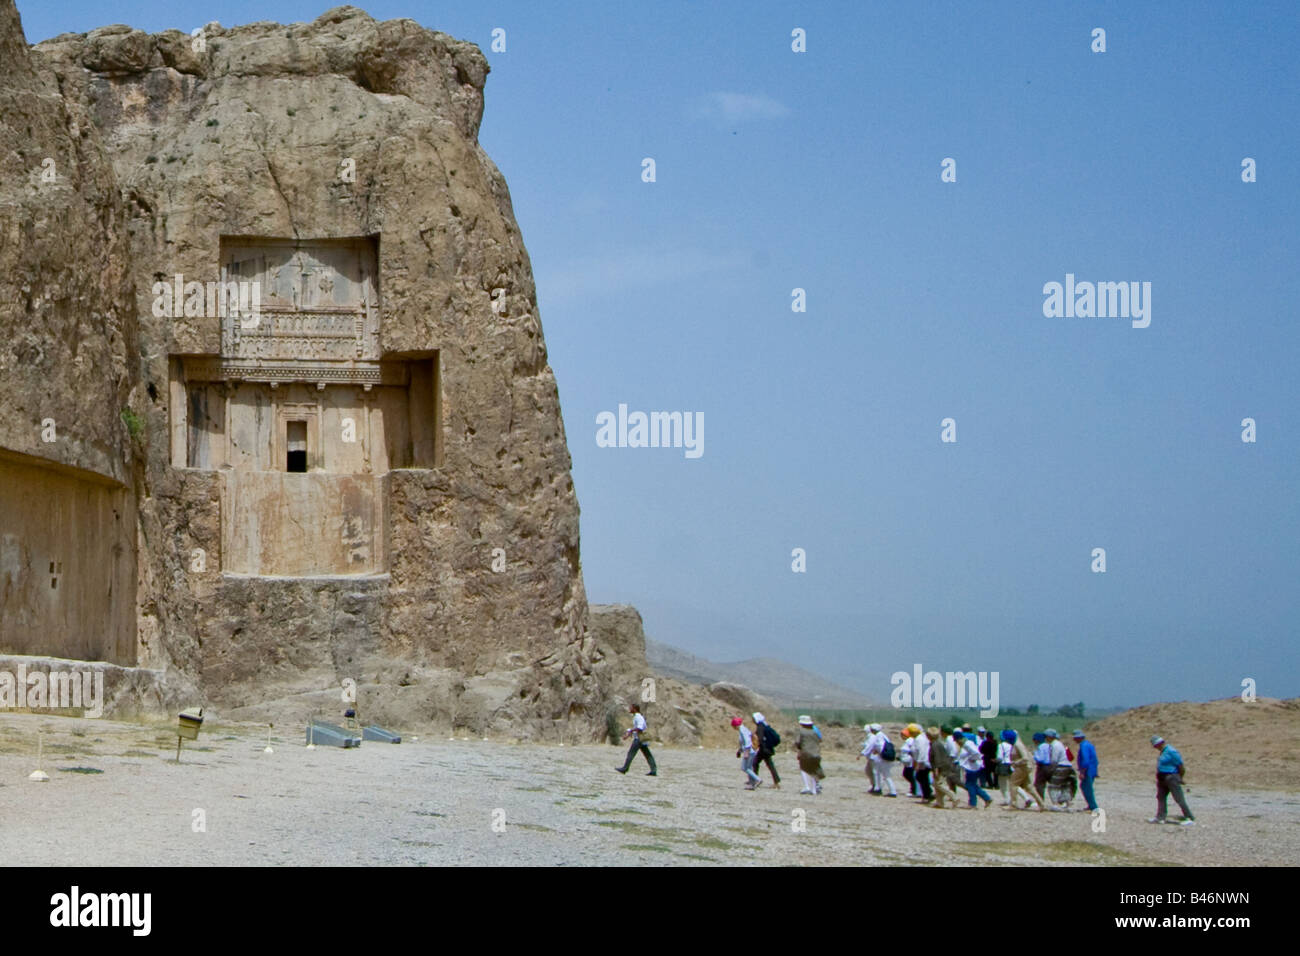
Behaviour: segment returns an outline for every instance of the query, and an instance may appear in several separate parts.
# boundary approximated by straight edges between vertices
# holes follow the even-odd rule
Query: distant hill
[[[661,675],[696,684],[710,684],[723,681],[745,685],[782,707],[806,706],[815,701],[818,709],[835,708],[850,709],[874,706],[872,702],[859,692],[836,684],[818,675],[785,661],[771,658],[760,658],[720,663],[704,659],[677,648],[646,638],[646,658],[652,669]]]
[[[1154,779],[1157,756],[1148,739],[1155,733],[1162,736],[1182,754],[1187,766],[1187,782],[1194,786],[1201,783],[1239,788],[1294,789],[1300,785],[1300,770],[1294,756],[1300,748],[1300,699],[1281,700],[1262,697],[1248,703],[1237,697],[1205,702],[1164,702],[1139,707],[1092,722],[1084,728],[1098,749],[1100,761],[1099,787],[1109,774],[1122,779]],[[1061,728],[1064,735],[1074,728]]]

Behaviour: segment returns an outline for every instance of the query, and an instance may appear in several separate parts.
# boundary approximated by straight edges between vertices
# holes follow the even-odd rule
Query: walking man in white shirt
[[[624,765],[615,769],[622,774],[626,774],[638,751],[643,753],[649,765],[650,769],[647,775],[656,777],[657,771],[655,761],[647,744],[642,741],[641,736],[647,729],[647,723],[637,704],[632,704],[628,710],[633,716],[633,726],[622,734],[624,738],[631,737],[633,742],[628,752]]]
[[[985,808],[991,805],[991,797],[980,787],[980,781],[983,771],[983,757],[973,739],[967,737],[964,732],[954,732],[953,736],[959,747],[959,763],[964,773],[964,786],[969,796],[969,808],[978,807],[977,797],[983,800]]]
[[[892,744],[879,723],[872,723],[866,728],[870,733],[864,753],[868,759],[873,781],[873,794],[893,797],[897,795],[891,772],[891,763],[884,759],[885,746]],[[886,786],[889,792],[884,794]]]

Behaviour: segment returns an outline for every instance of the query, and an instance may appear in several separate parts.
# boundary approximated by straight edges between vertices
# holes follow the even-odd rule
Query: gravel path
[[[1199,823],[1193,828],[1146,824],[1154,809],[1154,785],[1100,781],[1098,790],[1107,813],[1105,833],[1093,832],[1091,814],[983,810],[937,811],[909,800],[869,797],[860,762],[829,754],[825,794],[801,797],[793,758],[783,747],[777,758],[785,786],[746,792],[737,762],[729,751],[655,748],[661,776],[646,778],[643,757],[626,777],[613,773],[624,748],[418,738],[398,745],[365,744],[360,750],[306,749],[297,734],[273,738],[274,754],[265,754],[266,736],[247,727],[206,729],[175,764],[175,735],[167,726],[0,714],[0,861],[41,865],[364,865],[841,864],[1058,864],[1293,865],[1300,856],[1300,799],[1291,793],[1193,788],[1189,798]],[[35,767],[36,730],[46,728],[44,765],[52,780],[42,784],[25,779]],[[201,810],[206,830],[196,831],[196,811]]]

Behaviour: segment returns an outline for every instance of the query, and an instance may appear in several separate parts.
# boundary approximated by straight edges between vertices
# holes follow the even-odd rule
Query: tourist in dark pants
[[[931,772],[932,768],[931,759],[932,744],[925,732],[920,729],[918,725],[910,724],[909,728],[915,741],[914,754],[914,762],[916,781],[920,789],[923,802],[929,802],[933,800],[934,796],[931,784]]]
[[[982,786],[992,788],[998,787],[998,762],[997,757],[998,743],[995,737],[981,726],[977,731],[980,736],[978,747],[983,759],[983,769],[981,777]]]
[[[647,775],[654,776],[658,774],[655,761],[648,746],[642,741],[641,736],[647,729],[646,721],[637,704],[632,704],[628,710],[633,716],[633,726],[623,734],[624,738],[631,736],[633,741],[623,766],[615,768],[618,772],[626,774],[638,751],[643,752],[650,768]]]
[[[1053,767],[1051,763],[1050,749],[1045,732],[1033,733],[1033,740],[1035,744],[1033,755],[1035,766],[1035,774],[1033,784],[1034,790],[1040,794],[1045,793],[1045,787],[1050,777]]]
[[[760,769],[760,765],[765,764],[772,775],[774,789],[779,789],[780,778],[772,759],[774,752],[774,745],[773,741],[777,739],[775,732],[766,722],[763,713],[756,712],[752,714],[755,725],[755,731],[754,735],[757,751],[753,765],[756,772]]]
[[[916,780],[915,769],[915,742],[912,738],[910,727],[905,727],[899,732],[904,742],[898,750],[899,762],[903,765],[902,773],[909,786],[909,796],[914,797],[919,796],[919,788]]]
[[[959,765],[964,773],[964,786],[968,793],[970,808],[978,807],[977,797],[983,800],[985,808],[991,805],[991,796],[979,786],[983,770],[983,758],[974,740],[964,732],[954,732],[953,736],[959,743]]]
[[[1095,794],[1095,781],[1098,775],[1099,762],[1095,747],[1092,742],[1087,740],[1082,730],[1076,730],[1072,736],[1079,751],[1076,759],[1080,786],[1090,812],[1099,809]]]
[[[1157,815],[1148,821],[1152,823],[1166,823],[1167,797],[1172,794],[1183,813],[1183,819],[1179,823],[1184,826],[1194,826],[1194,818],[1187,803],[1183,790],[1184,766],[1181,756],[1178,751],[1158,736],[1153,736],[1150,742],[1159,753],[1157,771],[1157,798],[1158,802]]]

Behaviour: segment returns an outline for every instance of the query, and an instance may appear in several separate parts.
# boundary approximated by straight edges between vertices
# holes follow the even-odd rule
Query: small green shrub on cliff
[[[121,417],[126,425],[131,438],[138,441],[142,437],[144,430],[144,425],[142,420],[129,408],[124,408],[121,413]]]

